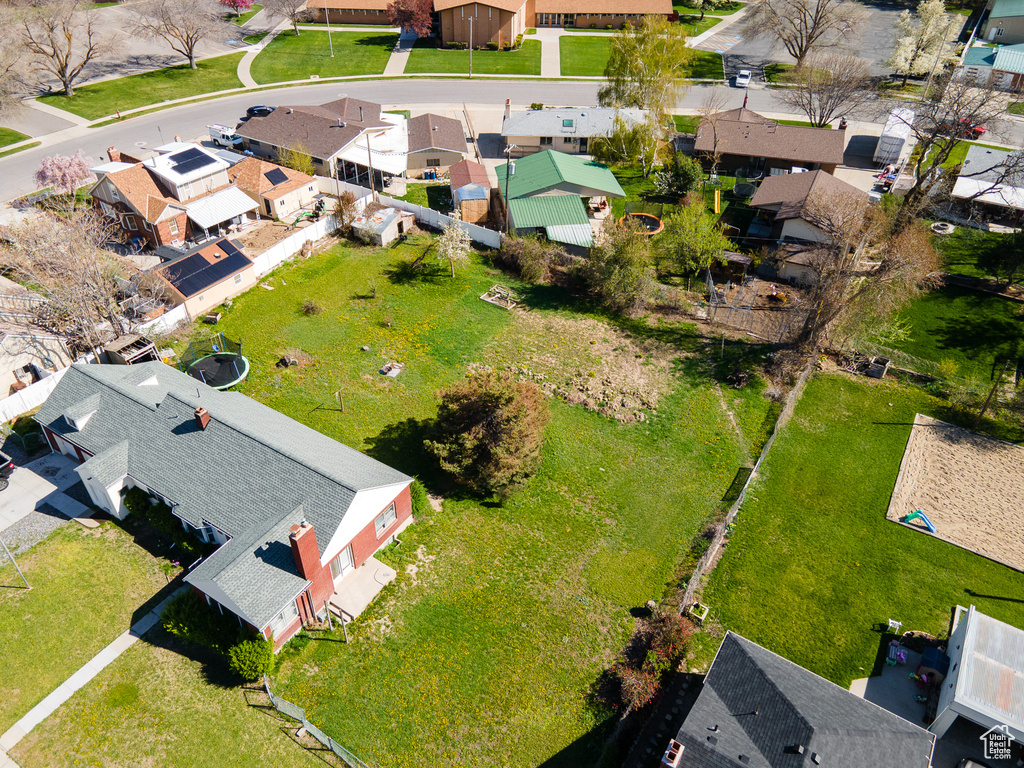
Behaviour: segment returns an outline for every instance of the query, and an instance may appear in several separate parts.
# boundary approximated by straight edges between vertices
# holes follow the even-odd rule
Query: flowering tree
[[[896,24],[897,34],[891,57],[883,63],[902,75],[904,88],[910,75],[923,75],[931,71],[941,62],[941,58],[956,17],[946,14],[944,0],[922,0],[913,13],[909,10],[903,10]]]
[[[433,0],[395,0],[387,6],[386,13],[391,24],[400,28],[405,32],[414,33],[420,37],[428,37],[431,33],[431,14],[433,10]]]
[[[442,261],[447,261],[451,270],[451,277],[455,277],[455,265],[463,266],[467,263],[471,240],[468,232],[462,227],[459,214],[456,210],[451,215],[452,220],[436,241],[436,250],[438,258]]]
[[[81,150],[74,155],[68,156],[56,155],[43,158],[34,176],[35,182],[41,187],[52,187],[57,193],[71,195],[73,209],[75,204],[75,191],[91,174],[89,165]]]
[[[233,10],[233,11],[236,16],[241,14],[242,12],[250,10],[253,4],[252,0],[218,0],[220,4]]]

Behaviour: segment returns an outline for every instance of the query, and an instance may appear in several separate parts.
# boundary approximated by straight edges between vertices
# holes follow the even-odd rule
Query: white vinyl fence
[[[257,276],[261,277],[275,268],[288,258],[301,250],[306,242],[315,242],[336,231],[338,227],[338,220],[333,214],[315,222],[296,232],[253,259]]]
[[[444,229],[453,219],[435,210],[384,195],[379,193],[378,200],[382,205],[396,208],[412,213],[419,222],[436,229]],[[356,199],[357,210],[361,210],[372,197],[372,190],[340,180],[324,177],[317,177],[320,191],[327,194],[339,195],[346,191],[352,193]],[[465,222],[460,222],[460,227],[467,232],[473,241],[488,248],[500,248],[502,240],[502,233]]]
[[[146,333],[151,332],[157,334],[167,333],[183,323],[190,321],[186,310],[184,304],[182,304],[169,310],[158,317],[139,326],[136,331],[140,333]]]
[[[58,370],[49,376],[34,383],[0,401],[0,423],[5,423],[14,419],[21,415],[42,405],[67,371],[67,367]]]

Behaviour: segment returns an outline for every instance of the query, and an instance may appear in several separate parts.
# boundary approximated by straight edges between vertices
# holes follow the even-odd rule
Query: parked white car
[[[241,147],[243,141],[241,137],[236,133],[234,129],[224,125],[212,124],[214,125],[207,125],[211,139],[215,146],[225,147],[231,149],[237,148]]]
[[[738,74],[735,77],[735,87],[740,88],[745,88],[749,86],[752,75],[749,70],[740,70]]]

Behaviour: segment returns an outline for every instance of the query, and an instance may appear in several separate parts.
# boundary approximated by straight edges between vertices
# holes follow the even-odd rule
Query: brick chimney
[[[111,162],[122,162],[121,154],[120,151],[113,147],[108,147],[107,150],[108,155]]]
[[[510,117],[510,99],[506,99],[505,107],[504,116],[506,119]]]
[[[312,581],[321,574],[319,551],[313,526],[303,519],[301,524],[291,525],[290,542],[295,563],[299,573],[302,577]]]
[[[202,407],[195,408],[194,417],[195,423],[200,430],[205,430],[210,421],[210,416],[206,409]]]

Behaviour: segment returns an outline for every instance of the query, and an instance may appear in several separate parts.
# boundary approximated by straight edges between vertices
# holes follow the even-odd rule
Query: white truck
[[[211,139],[215,145],[231,149],[241,149],[243,141],[242,138],[237,134],[233,128],[224,125],[216,124],[207,126]]]

